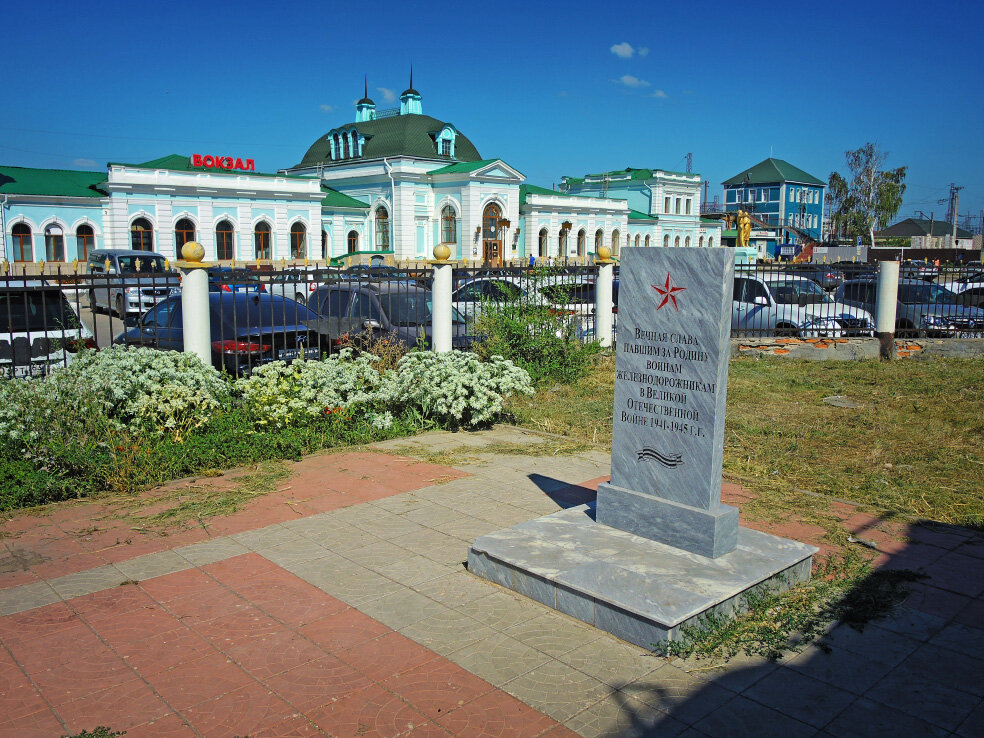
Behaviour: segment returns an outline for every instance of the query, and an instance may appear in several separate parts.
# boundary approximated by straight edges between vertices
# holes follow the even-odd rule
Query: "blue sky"
[[[475,143],[484,158],[500,157],[524,173],[532,184],[550,186],[564,176],[632,166],[684,169],[686,153],[693,152],[694,169],[710,181],[709,196],[721,193],[720,182],[771,155],[788,161],[823,179],[843,166],[844,152],[871,140],[889,154],[886,166],[908,165],[908,190],[900,217],[920,210],[943,217],[951,181],[961,185],[960,212],[978,215],[984,206],[984,78],[979,35],[984,12],[977,2],[843,2],[812,3],[564,2],[435,3],[379,2],[107,2],[84,4],[73,2],[10,3],[5,9],[5,114],[0,122],[0,163],[23,166],[98,169],[108,161],[144,161],[170,153],[210,153],[255,158],[258,170],[271,171],[297,163],[311,142],[337,124],[352,121],[364,74],[378,107],[407,87],[410,62],[425,113],[453,123]]]

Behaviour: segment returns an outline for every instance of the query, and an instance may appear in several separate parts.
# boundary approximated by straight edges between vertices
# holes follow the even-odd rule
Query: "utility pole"
[[[957,187],[955,183],[951,183],[952,222],[952,234],[950,246],[952,248],[956,248],[957,232],[957,226],[959,199],[959,192],[964,186]]]
[[[693,160],[693,156],[692,152],[686,154],[686,174],[693,174],[693,166],[692,168]]]
[[[933,233],[935,218],[935,211],[931,212],[929,235],[929,244],[928,248],[933,248]]]

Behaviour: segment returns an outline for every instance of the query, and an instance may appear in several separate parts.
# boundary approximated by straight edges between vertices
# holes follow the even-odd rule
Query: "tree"
[[[831,220],[832,230],[836,233],[845,231],[852,236],[862,235],[869,245],[874,245],[874,230],[885,228],[901,207],[904,192],[907,167],[903,166],[889,170],[882,169],[888,153],[879,151],[875,144],[869,142],[856,150],[845,152],[848,178],[835,171],[829,177],[826,199]]]

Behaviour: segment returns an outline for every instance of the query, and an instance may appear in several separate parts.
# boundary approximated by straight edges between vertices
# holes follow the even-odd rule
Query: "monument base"
[[[721,503],[715,510],[709,511],[606,483],[598,485],[597,502],[597,522],[627,531],[636,535],[704,556],[715,558],[735,550],[738,539],[738,509]]]
[[[815,547],[744,528],[737,530],[737,548],[716,558],[702,556],[595,522],[593,503],[568,509],[477,538],[468,553],[469,571],[646,649],[661,641],[679,640],[684,626],[694,625],[706,613],[729,615],[742,607],[744,594],[761,587],[785,589],[809,578]]]

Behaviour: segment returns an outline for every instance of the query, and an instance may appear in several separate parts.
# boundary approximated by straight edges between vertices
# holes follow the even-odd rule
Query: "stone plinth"
[[[736,546],[728,553],[714,557],[700,555],[596,522],[593,503],[565,510],[478,538],[468,552],[469,571],[646,649],[661,641],[680,639],[682,627],[694,624],[703,613],[729,614],[742,605],[742,595],[761,586],[783,589],[808,579],[815,547],[738,527]]]

